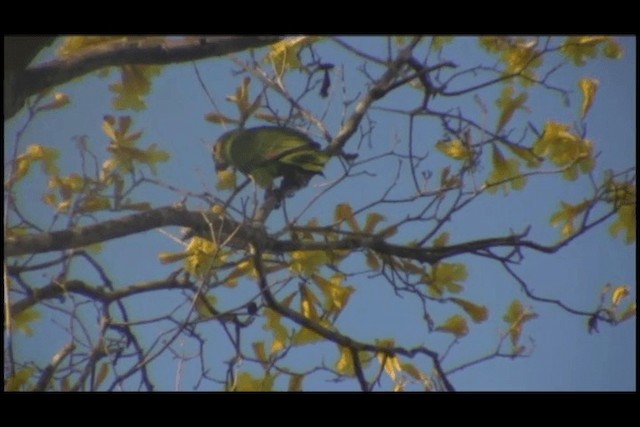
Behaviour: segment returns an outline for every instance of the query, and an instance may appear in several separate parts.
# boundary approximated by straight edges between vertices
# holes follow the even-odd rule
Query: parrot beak
[[[222,146],[221,142],[216,142],[212,148],[213,159],[215,167],[216,173],[222,170],[226,170],[229,166],[229,165],[224,159],[221,152]]]

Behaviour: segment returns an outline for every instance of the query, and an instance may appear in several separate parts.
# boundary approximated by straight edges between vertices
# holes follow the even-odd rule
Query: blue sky
[[[526,300],[517,283],[494,261],[465,255],[449,261],[466,263],[469,274],[462,297],[489,307],[490,319],[480,325],[470,324],[470,333],[452,346],[443,363],[446,371],[492,352],[506,326],[501,317],[512,299],[519,298],[540,316],[525,325],[522,342],[534,348],[530,356],[514,360],[494,359],[452,374],[450,379],[458,390],[636,390],[636,319],[611,327],[602,323],[599,334],[587,334],[586,318],[572,315],[556,307]],[[85,134],[92,151],[105,160],[107,137],[100,131],[104,114],[133,115],[133,130],[144,129],[142,147],[154,143],[171,154],[170,162],[159,165],[158,179],[188,191],[217,193],[209,146],[225,129],[203,120],[213,107],[198,82],[192,64],[164,67],[147,100],[148,109],[140,112],[113,111],[107,85],[117,78],[114,72],[104,79],[91,75],[57,88],[73,100],[69,107],[37,117],[24,134],[21,147],[34,142],[59,148],[62,171],[81,171],[73,137]],[[556,92],[533,89],[527,103],[532,112],[517,112],[509,125],[517,136],[529,120],[540,129],[548,119],[571,123],[578,120],[580,101],[577,80],[584,76],[600,80],[598,95],[587,119],[587,138],[593,141],[599,154],[595,178],[601,180],[604,169],[622,170],[636,165],[636,38],[622,37],[625,55],[621,60],[595,59],[583,67],[566,66],[553,75],[552,84],[572,91],[568,108]],[[524,251],[525,259],[515,270],[538,296],[560,299],[572,308],[588,311],[596,308],[600,289],[607,283],[632,286],[631,298],[635,299],[636,247],[609,236],[606,222],[551,256]],[[586,176],[571,184],[555,176],[535,176],[523,191],[483,196],[459,213],[442,230],[451,233],[451,243],[504,235],[531,226],[530,238],[547,245],[558,241],[559,231],[547,223],[562,201],[577,203],[590,195],[591,185]],[[357,290],[336,326],[362,341],[393,337],[397,344],[411,347],[422,344],[442,353],[452,342],[451,335],[426,330],[418,303],[409,297],[397,298],[389,284],[376,275],[354,274],[345,281]],[[178,267],[161,265],[156,257],[159,251],[180,251],[180,246],[158,230],[106,243],[99,257],[116,287],[164,277]],[[318,116],[326,110],[325,124],[334,135],[344,115],[344,101],[358,97],[366,88],[361,69],[363,61],[328,40],[315,48],[322,60],[336,64],[329,98],[317,97],[317,89],[300,101]],[[336,204],[349,203],[355,210],[377,199],[397,174],[398,162],[384,157],[357,170],[368,172],[349,179],[322,196],[302,216],[331,222]],[[408,117],[376,109],[370,116],[375,125],[371,141],[365,141],[359,149],[359,161],[391,150],[406,154]],[[24,358],[46,361],[69,339],[61,313],[47,312],[30,339],[16,334],[15,351]],[[197,62],[201,76],[222,112],[234,117],[236,108],[224,98],[234,93],[242,78],[232,74],[229,60],[220,58]],[[189,390],[200,372],[197,358],[181,365],[167,353],[152,364],[151,375],[159,390]],[[414,136],[419,154],[429,154],[422,167],[438,177],[442,167],[455,164],[433,148],[444,135],[437,122],[426,119],[417,122]],[[492,129],[497,118],[494,105],[500,87],[474,92],[490,110],[485,118],[472,97],[433,100],[432,108],[440,110],[455,108]],[[19,186],[20,203],[36,223],[47,228],[52,212],[39,201],[46,182],[38,172]],[[160,315],[182,303],[177,291],[126,300],[126,305],[138,320]],[[474,38],[463,38],[443,48],[443,58],[454,61],[460,70],[482,63],[491,65],[495,62],[481,53]],[[286,204],[290,216],[294,216],[342,172],[339,162],[333,159],[323,177],[318,177]],[[332,366],[338,354],[334,345],[314,344],[292,350],[290,365],[300,369],[310,368],[321,359]],[[215,375],[222,379],[224,366],[219,362],[230,355],[223,333],[218,326],[201,327],[210,344],[205,351]],[[176,203],[183,197],[162,187],[146,186],[133,193],[134,198],[160,206]],[[216,295],[222,308],[231,308],[257,292],[255,284],[244,280],[235,289],[220,289]],[[418,92],[405,90],[388,95],[376,106],[409,109],[419,104]],[[323,373],[304,381],[305,390],[357,390],[357,382],[334,383]],[[383,56],[387,45],[383,38],[361,37],[343,39],[371,54]],[[374,208],[393,223],[421,205],[388,204]],[[17,130],[25,121],[24,113],[5,123],[5,159],[10,155]],[[416,224],[402,229],[394,239],[400,244],[425,233],[430,224]],[[169,325],[143,326],[136,332],[141,341],[150,345]],[[259,319],[247,332],[242,344],[250,354],[251,338],[269,340]],[[364,256],[355,254],[341,265],[349,273],[364,270]],[[408,196],[413,190],[404,165],[395,195]],[[174,350],[194,355],[199,348],[187,337],[177,339]],[[293,94],[301,92],[302,78],[294,71],[285,78],[285,85]],[[96,273],[80,262],[72,271],[79,276],[98,284]],[[451,90],[477,83],[482,78],[469,75],[452,82]],[[457,310],[448,306],[433,308],[438,323]],[[284,221],[280,210],[269,219],[268,228],[276,231]],[[347,144],[346,151],[357,152],[358,134]],[[96,314],[85,305],[80,315],[89,320]],[[381,68],[368,64],[365,71],[378,77]],[[202,203],[189,198],[189,209],[207,208]],[[259,83],[252,82],[252,98],[258,95]],[[285,108],[272,93],[270,99],[276,107]],[[557,56],[544,65],[548,68],[560,62]],[[34,283],[48,283],[39,276],[30,276]],[[248,362],[239,369],[257,372]],[[205,383],[201,389],[217,389],[215,384]],[[484,153],[485,176],[490,168]],[[38,260],[53,259],[54,254],[41,256]],[[428,369],[425,359],[415,364]],[[262,58],[265,50],[258,50],[255,57]],[[63,218],[53,228],[63,228]],[[286,388],[285,378],[276,384]],[[391,387],[387,377],[382,387]],[[176,235],[177,229],[165,230]]]

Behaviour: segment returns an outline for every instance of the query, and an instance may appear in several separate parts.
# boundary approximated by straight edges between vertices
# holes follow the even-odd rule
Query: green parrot
[[[272,188],[273,180],[278,177],[283,177],[280,187],[281,195],[291,190],[304,187],[314,175],[318,174],[322,175],[322,171],[330,156],[320,149],[320,145],[301,132],[292,128],[273,126],[254,127],[254,128],[233,130],[223,134],[216,142],[213,147],[213,155],[216,171],[224,170],[229,167],[233,167],[245,174],[251,176],[258,186],[268,189]]]

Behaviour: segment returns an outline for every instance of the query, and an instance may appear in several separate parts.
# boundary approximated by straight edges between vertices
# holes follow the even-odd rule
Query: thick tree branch
[[[155,228],[167,226],[178,226],[189,227],[197,231],[199,235],[210,236],[212,231],[216,233],[216,237],[224,240],[231,238],[228,244],[233,247],[243,247],[245,242],[249,239],[263,239],[264,234],[261,230],[248,226],[239,227],[236,223],[212,213],[192,212],[177,207],[163,207],[117,219],[105,221],[100,223],[68,230],[22,236],[18,238],[10,238],[4,241],[5,256],[13,256],[71,249],[151,230]]]
[[[379,236],[354,234],[337,241],[314,241],[278,240],[268,235],[263,229],[247,224],[241,224],[210,212],[194,212],[175,207],[162,207],[145,212],[74,229],[21,236],[8,238],[4,243],[5,256],[16,256],[77,248],[166,226],[178,226],[189,227],[199,236],[211,239],[213,235],[216,240],[234,248],[246,248],[248,243],[259,241],[264,251],[277,253],[299,251],[360,249],[371,250],[379,254],[409,259],[433,264],[450,257],[467,253],[476,253],[498,247],[512,248],[525,247],[544,253],[554,253],[566,244],[566,240],[551,246],[546,246],[522,239],[525,234],[478,240],[437,248],[414,247],[389,243]]]
[[[47,387],[49,384],[56,370],[60,364],[71,352],[75,350],[76,346],[74,342],[70,342],[64,346],[61,350],[56,353],[53,357],[50,364],[45,368],[40,376],[36,385],[32,391],[46,391]]]
[[[223,36],[207,37],[203,36],[168,40],[161,38],[153,38],[146,40],[119,40],[109,43],[100,44],[88,49],[81,54],[67,58],[57,59],[35,67],[27,68],[5,79],[5,109],[4,116],[5,120],[15,115],[24,104],[27,98],[49,88],[62,84],[96,70],[106,67],[136,64],[147,65],[160,65],[184,62],[225,55],[253,48],[257,48],[272,44],[281,39],[281,37],[269,36]]]
[[[55,283],[39,288],[33,288],[31,294],[17,302],[11,306],[11,315],[14,317],[30,307],[42,301],[58,298],[68,293],[72,293],[84,296],[92,300],[107,304],[131,296],[143,293],[167,289],[184,289],[190,286],[189,281],[174,278],[164,280],[154,281],[132,285],[119,289],[111,291],[105,289],[101,287],[92,286],[80,280],[70,280],[63,283]]]

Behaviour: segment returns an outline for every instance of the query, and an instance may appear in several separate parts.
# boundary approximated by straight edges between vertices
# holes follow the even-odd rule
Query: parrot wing
[[[302,132],[290,128],[269,126],[247,129],[242,129],[231,131],[220,137],[214,148],[214,155],[220,164],[233,166],[242,172],[253,177],[260,186],[267,187],[277,176],[291,175],[293,170],[314,174],[321,173],[326,162],[331,158],[321,150],[319,145]]]

